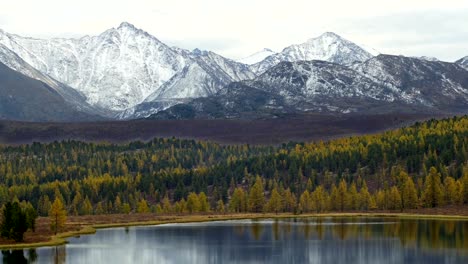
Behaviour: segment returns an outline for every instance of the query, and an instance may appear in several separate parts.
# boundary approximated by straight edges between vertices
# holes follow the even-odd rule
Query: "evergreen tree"
[[[36,224],[36,220],[38,216],[37,212],[34,208],[30,203],[27,203],[27,205],[23,210],[24,213],[26,217],[26,220],[27,228],[33,230],[31,231],[35,232]]]
[[[17,242],[23,241],[24,235],[28,228],[28,225],[26,213],[23,211],[18,202],[7,202],[4,207],[2,214],[2,221],[0,225],[0,233],[2,237],[15,240]]]

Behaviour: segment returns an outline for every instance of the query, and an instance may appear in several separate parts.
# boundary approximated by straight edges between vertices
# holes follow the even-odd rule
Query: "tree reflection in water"
[[[150,227],[135,227],[100,230],[94,235],[70,238],[70,243],[64,246],[40,248],[36,250],[26,250],[2,251],[2,263],[65,263],[67,259],[73,263],[218,263],[384,263],[468,263],[468,221],[446,220],[422,220],[391,218],[351,217],[309,218],[246,220],[219,222],[165,225]]]

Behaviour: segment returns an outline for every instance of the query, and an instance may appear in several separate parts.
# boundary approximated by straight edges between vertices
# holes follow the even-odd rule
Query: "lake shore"
[[[387,212],[383,211],[359,212],[334,212],[318,214],[264,213],[214,214],[216,213],[189,215],[167,215],[145,214],[122,214],[102,215],[72,216],[68,217],[67,223],[65,229],[60,233],[56,235],[50,232],[50,223],[48,217],[42,217],[38,218],[36,232],[28,231],[25,235],[25,241],[21,243],[0,239],[0,250],[17,249],[22,249],[62,245],[67,243],[66,238],[95,233],[97,229],[119,227],[142,226],[176,223],[204,222],[215,221],[250,219],[259,219],[272,218],[276,219],[285,218],[330,217],[393,217],[401,219],[408,218],[416,219],[463,220],[468,221],[468,206],[429,209],[421,209],[404,212]]]

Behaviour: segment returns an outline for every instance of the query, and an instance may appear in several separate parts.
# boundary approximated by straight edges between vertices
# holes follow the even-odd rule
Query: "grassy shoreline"
[[[468,221],[468,216],[456,215],[436,215],[408,213],[334,213],[312,214],[304,214],[298,215],[290,213],[274,214],[259,214],[247,213],[245,214],[218,214],[196,215],[181,215],[167,216],[167,218],[152,220],[135,221],[115,223],[94,223],[82,224],[81,229],[73,231],[68,231],[51,236],[47,241],[43,241],[31,243],[22,243],[0,244],[0,250],[28,249],[30,248],[47,247],[63,245],[67,243],[67,238],[76,236],[94,234],[98,229],[111,228],[155,225],[170,224],[191,223],[217,221],[253,219],[265,219],[304,218],[318,217],[322,218],[331,217],[381,217],[403,219],[415,219],[438,220],[453,220]]]

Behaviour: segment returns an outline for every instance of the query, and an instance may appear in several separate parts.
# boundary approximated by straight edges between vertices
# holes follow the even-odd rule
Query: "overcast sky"
[[[188,49],[197,48],[211,50],[230,58],[238,58],[246,56],[263,48],[269,48],[278,51],[291,44],[301,43],[326,31],[332,31],[354,42],[371,47],[383,53],[413,56],[432,56],[443,60],[452,61],[468,55],[468,0],[373,0],[280,0],[130,0],[81,0],[77,1],[57,0],[2,0],[0,11],[0,28],[8,32],[26,36],[43,37],[76,37],[84,35],[96,35],[111,27],[116,27],[123,21],[129,22],[155,36],[166,43]]]

